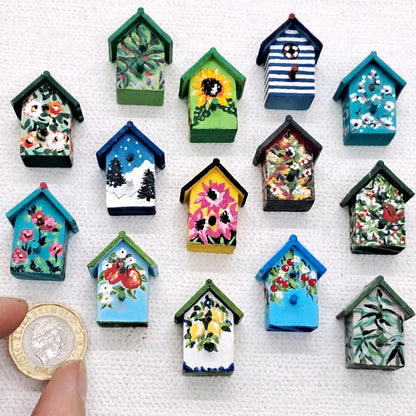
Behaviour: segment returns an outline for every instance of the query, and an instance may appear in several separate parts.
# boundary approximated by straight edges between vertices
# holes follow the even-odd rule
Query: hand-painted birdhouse
[[[237,100],[242,97],[246,78],[213,48],[212,48],[180,78],[179,98],[188,98],[188,111],[191,142],[233,142],[237,131]]]
[[[12,100],[11,103],[17,116],[21,121],[20,155],[25,165],[31,167],[71,167],[73,155],[73,118],[82,123],[84,119],[80,105],[76,99],[71,95],[51,76],[50,72],[46,71],[41,75]]]
[[[230,375],[234,370],[233,347],[234,343],[234,327],[243,318],[243,313],[209,278],[204,285],[179,309],[174,318],[175,323],[183,323],[183,373],[189,375]]]
[[[102,326],[148,326],[148,283],[149,275],[157,277],[158,271],[156,263],[133,242],[122,230],[116,238],[97,255],[87,266],[92,277],[97,279],[97,323]]]
[[[285,122],[259,146],[253,160],[254,165],[262,164],[263,206],[264,211],[306,211],[311,208],[315,199],[314,165],[323,147],[288,115]]]
[[[237,241],[237,228],[238,208],[244,206],[248,193],[220,163],[220,159],[214,159],[212,163],[209,165],[181,189],[180,202],[189,202],[187,246],[188,250],[201,252],[230,253],[234,251]]]
[[[133,16],[108,38],[110,61],[117,64],[116,80],[117,104],[128,104],[162,106],[164,101],[165,77],[165,65],[171,64],[173,44],[171,38],[144,12],[143,8],[139,8],[137,13]]]
[[[10,266],[11,274],[20,279],[61,281],[65,279],[66,259],[68,247],[69,231],[78,232],[78,227],[74,219],[50,192],[46,184],[42,182],[38,188],[8,212],[6,216],[14,228],[14,233]]]
[[[106,202],[109,215],[124,215],[155,214],[155,165],[162,170],[165,166],[165,159],[163,151],[159,148],[129,121],[126,125],[115,134],[96,154],[99,167],[106,172]]]
[[[265,286],[264,291],[266,303],[265,308],[265,326],[267,331],[287,331],[310,332],[318,327],[318,298],[317,283],[321,276],[326,272],[326,268],[300,243],[295,235],[291,235],[288,241],[259,271],[256,276],[257,281],[264,280]]]
[[[344,318],[345,326],[345,340],[346,364],[347,368],[362,369],[397,370],[405,365],[404,350],[405,345],[404,338],[404,321],[414,316],[414,312],[392,288],[387,284],[382,275],[378,277],[368,284],[360,295],[354,300],[341,312],[337,315],[337,319]]]
[[[344,145],[388,145],[395,135],[397,126],[396,121],[396,100],[407,83],[383,61],[378,57],[376,52],[371,52],[369,56],[365,59],[343,79],[333,97],[335,101],[341,100],[342,104],[343,134]]]
[[[348,206],[350,214],[350,244],[352,253],[369,254],[397,254],[406,247],[405,217],[405,204],[414,194],[382,161],[378,161],[372,170],[360,181],[351,190],[340,203],[341,207]]]
[[[308,110],[315,96],[315,66],[318,61],[323,45],[306,27],[302,25],[292,12],[287,20],[261,43],[256,62],[259,66],[264,65],[265,87],[265,107],[269,109],[302,110]]]

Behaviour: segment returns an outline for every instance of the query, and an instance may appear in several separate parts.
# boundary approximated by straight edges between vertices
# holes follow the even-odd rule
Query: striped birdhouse
[[[265,85],[265,108],[272,109],[305,110],[309,108],[314,98],[315,92],[315,66],[319,58],[323,45],[313,34],[296,19],[295,15],[291,12],[289,19],[264,40],[261,44],[256,62],[259,66],[264,65]]]

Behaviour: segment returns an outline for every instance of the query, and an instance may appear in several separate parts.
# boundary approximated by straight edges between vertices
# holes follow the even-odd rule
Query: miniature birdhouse
[[[165,77],[165,66],[172,63],[172,54],[173,44],[171,38],[145,13],[143,8],[139,8],[137,13],[128,20],[116,31],[109,37],[108,41],[110,62],[116,62],[117,67],[116,78],[117,104],[128,104],[162,106],[164,101]]]
[[[84,119],[80,105],[76,99],[71,95],[51,76],[50,72],[46,71],[41,75],[12,100],[11,103],[17,116],[21,121],[20,155],[25,165],[31,167],[71,167],[73,156],[73,119],[81,123]]]
[[[246,78],[213,48],[212,48],[180,78],[179,98],[188,98],[188,111],[191,142],[233,142],[237,131],[237,100],[242,97]]]
[[[133,242],[122,230],[116,238],[97,255],[87,266],[92,277],[97,279],[97,323],[102,326],[148,326],[148,283],[149,275],[157,277],[158,271],[156,263]]]
[[[74,219],[50,192],[46,184],[42,182],[38,188],[8,212],[6,216],[14,228],[14,232],[10,268],[11,274],[20,279],[60,281],[65,279],[66,261],[68,246],[69,232],[78,233],[78,227]]]
[[[350,245],[352,253],[369,254],[397,254],[406,247],[405,217],[405,204],[414,194],[382,161],[378,161],[372,170],[360,181],[351,190],[340,203],[341,207],[349,206],[350,216]]]
[[[187,246],[188,250],[192,251],[222,253],[233,253],[237,242],[237,228],[238,208],[244,206],[248,193],[220,163],[220,159],[214,159],[212,163],[209,165],[181,189],[180,202],[189,202]]]
[[[174,318],[175,323],[183,323],[183,373],[189,375],[230,375],[234,370],[233,347],[234,343],[234,327],[243,318],[243,313],[209,278],[204,285],[179,309]]]
[[[355,299],[341,312],[337,315],[337,319],[344,318],[345,326],[345,340],[346,364],[347,368],[362,369],[397,370],[405,365],[404,350],[405,345],[404,338],[404,321],[414,316],[414,312],[394,290],[387,284],[382,276],[378,276],[366,286],[362,293]]]
[[[265,309],[265,326],[267,331],[287,331],[310,332],[318,327],[318,298],[317,283],[321,276],[326,272],[326,268],[300,243],[295,235],[291,235],[288,241],[259,271],[256,276],[257,281],[264,280],[265,285],[264,292],[266,304]]]
[[[335,101],[341,100],[342,104],[343,134],[344,145],[388,145],[395,135],[397,126],[396,121],[396,101],[406,82],[378,57],[376,52],[373,52],[343,79],[333,97]]]
[[[253,160],[254,165],[262,164],[263,183],[263,210],[268,211],[308,211],[315,201],[314,170],[314,165],[322,149],[321,145],[295,122],[289,114],[284,123],[259,146]]]
[[[155,214],[155,166],[162,170],[165,166],[165,159],[163,151],[159,148],[139,130],[134,126],[133,122],[128,121],[126,125],[121,129],[103,146],[97,151],[96,155],[99,167],[106,172],[106,202],[109,215],[122,215]]]
[[[318,61],[323,45],[306,27],[302,25],[293,13],[289,15],[289,19],[264,40],[261,44],[256,62],[259,66],[264,65],[265,89],[265,107],[269,109],[306,110],[310,107],[315,95],[315,66]]]

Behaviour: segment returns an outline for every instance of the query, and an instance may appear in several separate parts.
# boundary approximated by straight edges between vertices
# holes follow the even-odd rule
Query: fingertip
[[[0,297],[0,338],[6,337],[12,333],[21,323],[25,317],[27,313],[28,309],[28,305],[26,301],[22,299],[9,297]]]

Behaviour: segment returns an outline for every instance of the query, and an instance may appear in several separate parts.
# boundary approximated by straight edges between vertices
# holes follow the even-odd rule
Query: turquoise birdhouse
[[[259,271],[256,276],[257,281],[264,280],[265,286],[264,292],[266,301],[265,312],[265,326],[267,331],[287,331],[308,332],[312,331],[318,327],[318,298],[317,283],[321,276],[326,272],[326,268],[299,242],[296,235],[291,235],[288,241]]]

